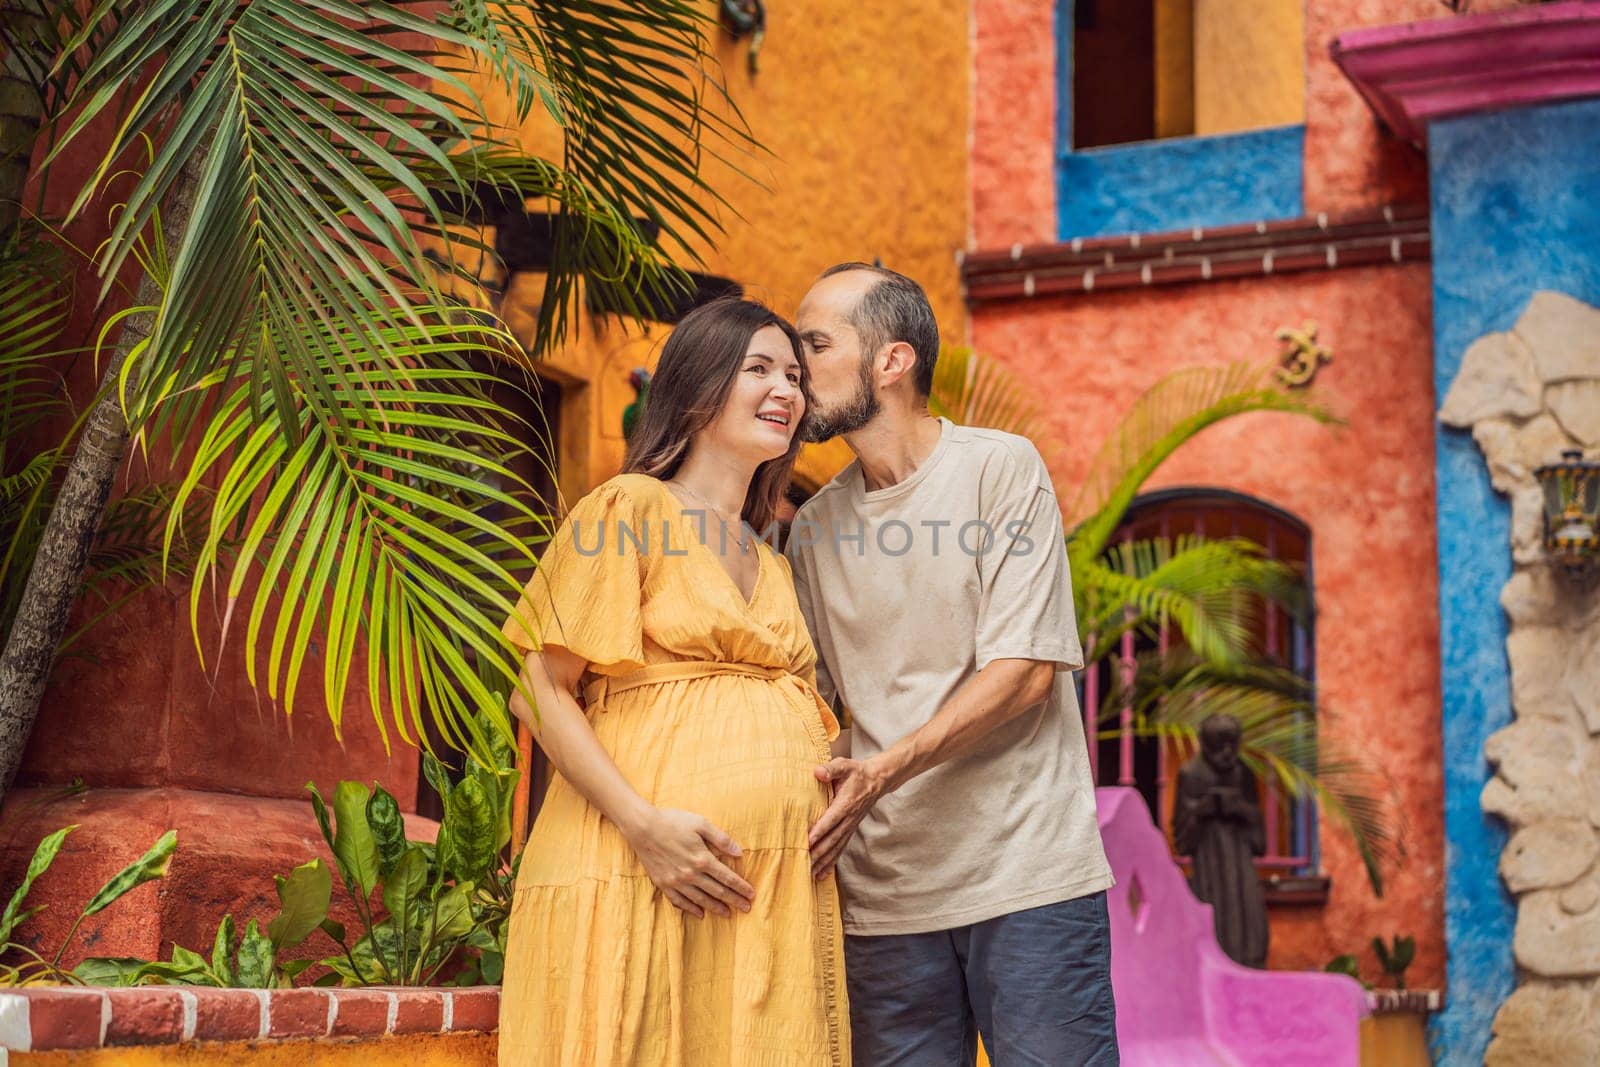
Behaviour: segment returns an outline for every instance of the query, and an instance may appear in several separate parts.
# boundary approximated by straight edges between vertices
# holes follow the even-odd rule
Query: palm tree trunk
[[[128,354],[154,332],[156,313],[145,311],[126,319],[101,381],[98,396],[76,448],[44,530],[4,652],[0,656],[0,805],[14,780],[39,710],[40,703],[85,567],[130,432],[118,400],[117,380]],[[203,149],[190,159],[173,185],[161,217],[166,247],[175,251],[183,241],[207,151]],[[146,274],[139,282],[134,305],[154,308],[162,294],[156,280]]]
[[[0,242],[9,238],[21,217],[21,203],[29,170],[32,152],[43,117],[43,96],[40,84],[41,73],[48,69],[53,59],[44,47],[46,20],[38,0],[10,0],[0,4],[0,16],[4,21],[3,57],[0,61]]]

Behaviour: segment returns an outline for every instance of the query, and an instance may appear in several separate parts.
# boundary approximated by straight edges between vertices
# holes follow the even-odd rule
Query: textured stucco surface
[[[1056,0],[974,0],[974,52],[972,184],[973,246],[983,248],[1083,235],[1063,229],[1057,216],[1054,166],[1047,175],[1039,169],[1046,158],[1053,160],[1057,143],[1071,143],[1058,129]],[[1419,201],[1426,193],[1426,163],[1420,152],[1380,133],[1373,115],[1328,56],[1330,40],[1347,29],[1437,17],[1443,13],[1436,0],[1324,0],[1306,5],[1304,159],[1301,200],[1304,212],[1344,212],[1378,204]],[[1146,147],[1152,173],[1163,167],[1159,144]],[[1116,177],[1136,184],[1150,177],[1119,170]],[[1211,218],[1188,224],[1220,225],[1222,218]],[[1062,11],[1070,15],[1070,0],[1060,0]],[[1482,0],[1477,9],[1498,5]]]
[[[1448,1005],[1434,1026],[1434,1046],[1466,1061],[1479,1059],[1489,1040],[1491,1018],[1516,981],[1512,950],[1513,908],[1496,870],[1507,837],[1503,825],[1480,809],[1479,795],[1490,778],[1484,743],[1512,718],[1506,620],[1497,596],[1512,574],[1510,508],[1493,487],[1477,444],[1462,430],[1441,427],[1438,432],[1438,497],[1447,823],[1450,842],[1447,919],[1451,956]],[[1600,198],[1600,159],[1584,149],[1600,134],[1600,102],[1587,101],[1433,123],[1430,129],[1430,178],[1433,205],[1435,381],[1440,394],[1456,379],[1469,346],[1487,333],[1509,330],[1536,289],[1551,289],[1591,304],[1600,304]]]
[[[1201,138],[1184,138],[1070,152],[1062,157],[1059,174],[1060,238],[1162,232],[1239,224],[1264,219],[1289,218],[1302,216],[1301,185],[1303,127],[1297,125]]]
[[[955,255],[968,241],[969,5],[961,0],[864,5],[802,0],[770,7],[758,73],[747,70],[747,43],[716,29],[711,35],[728,93],[762,149],[742,154],[723,144],[703,157],[703,174],[729,203],[717,211],[725,229],[712,247],[696,246],[705,270],[741,282],[747,294],[789,317],[820,271],[840,261],[877,259],[923,283],[946,337],[959,342],[966,330]],[[555,377],[567,384],[563,432],[581,438],[562,447],[575,460],[563,471],[562,490],[571,498],[614,474],[623,455],[620,412],[634,397],[625,380],[633,366],[652,366],[665,330],[586,320],[572,342],[549,362]],[[532,278],[510,288],[503,309],[514,328],[530,325],[540,293]],[[557,133],[539,108],[516,134],[533,151],[553,152]],[[513,122],[507,102],[490,99],[502,121]]]
[[[1439,415],[1443,424],[1470,431],[1484,454],[1494,488],[1510,498],[1513,576],[1499,595],[1510,629],[1506,650],[1511,672],[1513,723],[1488,737],[1484,752],[1495,772],[1480,796],[1483,810],[1504,819],[1512,832],[1498,865],[1503,883],[1519,898],[1513,946],[1520,977],[1517,990],[1498,1010],[1485,1062],[1497,1067],[1528,1063],[1587,1064],[1600,1042],[1600,1020],[1587,1005],[1600,991],[1600,869],[1600,697],[1600,588],[1564,582],[1541,545],[1543,495],[1532,472],[1567,448],[1600,445],[1600,432],[1562,410],[1558,399],[1575,390],[1592,391],[1600,381],[1600,310],[1561,294],[1536,292],[1510,333],[1489,333],[1469,346]]]
[[[14,789],[0,821],[0,885],[17,885],[41,836],[66,825],[76,825],[50,869],[35,883],[27,901],[51,906],[19,927],[16,939],[48,957],[53,956],[79,912],[109,878],[136,859],[168,829],[177,829],[178,842],[165,878],[140,886],[84,923],[62,959],[68,968],[87,956],[135,956],[147,959],[170,959],[173,941],[207,956],[222,915],[232,913],[241,932],[249,919],[259,919],[262,929],[281,910],[272,878],[318,856],[333,871],[333,858],[321,836],[309,802],[164,788],[96,789],[74,797],[52,789]],[[338,952],[334,942],[318,932],[285,958],[318,958]],[[360,925],[352,901],[336,880],[329,914],[341,923]],[[406,815],[407,836],[414,840],[435,840],[439,824],[415,815]]]
[[[1360,752],[1388,779],[1407,854],[1398,869],[1388,870],[1386,895],[1374,898],[1347,838],[1323,820],[1320,841],[1333,888],[1326,906],[1274,908],[1271,967],[1319,968],[1333,955],[1358,952],[1371,969],[1371,937],[1406,932],[1418,938],[1418,958],[1408,977],[1414,987],[1438,986],[1444,970],[1438,651],[1433,526],[1433,394],[1429,356],[1428,271],[1423,264],[1190,286],[979,309],[974,316],[974,345],[1039,384],[1055,433],[1067,443],[1057,484],[1076,485],[1105,435],[1139,395],[1167,373],[1183,367],[1273,358],[1275,329],[1315,319],[1335,359],[1318,377],[1315,394],[1349,422],[1336,430],[1282,414],[1255,414],[1214,427],[1172,458],[1149,486],[1214,486],[1245,492],[1290,511],[1311,526],[1317,610],[1317,672],[1327,731]]]
[[[1212,134],[1299,123],[1304,111],[1304,84],[1303,57],[1293,45],[1304,39],[1304,0],[1260,0],[1245,6],[1229,0],[1193,0],[1194,107],[1195,133]]]
[[[972,66],[971,225],[972,247],[983,248],[1054,240],[1057,234],[1055,207],[1057,120],[1055,0],[974,0],[972,6],[973,40]]]
[[[1306,160],[1303,195],[1307,212],[1346,212],[1378,204],[1421,201],[1426,195],[1426,160],[1419,150],[1383,132],[1369,108],[1333,61],[1328,47],[1337,35],[1353,29],[1436,18],[1450,14],[1437,0],[1320,0],[1306,4]]]

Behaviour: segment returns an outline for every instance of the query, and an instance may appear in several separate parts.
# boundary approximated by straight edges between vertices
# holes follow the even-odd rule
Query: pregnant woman
[[[848,1064],[850,1046],[837,892],[832,878],[812,879],[806,833],[825,808],[827,791],[814,775],[838,726],[814,690],[815,654],[796,601],[786,560],[753,535],[771,524],[799,448],[809,384],[794,328],[757,303],[729,299],[687,315],[666,343],[622,473],[572,508],[504,631],[525,652],[522,684],[510,707],[532,729],[556,772],[527,843],[515,898],[500,1017],[499,1062],[504,1066],[563,1064],[789,1067]]]

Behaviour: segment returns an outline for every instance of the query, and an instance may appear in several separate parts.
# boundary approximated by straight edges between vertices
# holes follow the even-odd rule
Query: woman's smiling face
[[[801,383],[802,369],[787,335],[776,326],[766,326],[754,333],[726,399],[716,418],[698,436],[711,448],[745,457],[759,464],[784,455],[807,409]]]

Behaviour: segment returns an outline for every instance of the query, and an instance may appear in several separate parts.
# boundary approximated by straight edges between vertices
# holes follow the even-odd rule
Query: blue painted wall
[[[1490,774],[1483,753],[1484,740],[1512,718],[1505,620],[1497,595],[1511,572],[1508,501],[1491,488],[1485,464],[1469,433],[1440,426],[1436,443],[1447,851],[1448,1003],[1431,1030],[1437,1062],[1448,1065],[1481,1063],[1496,1008],[1514,986],[1514,905],[1498,879],[1497,864],[1506,834],[1501,823],[1481,813],[1478,797]],[[1458,371],[1464,351],[1479,335],[1510,328],[1536,289],[1554,289],[1600,305],[1600,113],[1600,100],[1572,103],[1436,122],[1430,126],[1428,150],[1431,180],[1436,394],[1441,400]]]
[[[1057,67],[1058,235],[1060,239],[1207,228],[1303,215],[1304,125],[1296,125],[1205,137],[1175,138],[1074,151],[1072,129],[1073,0],[1059,0],[1056,7]]]

